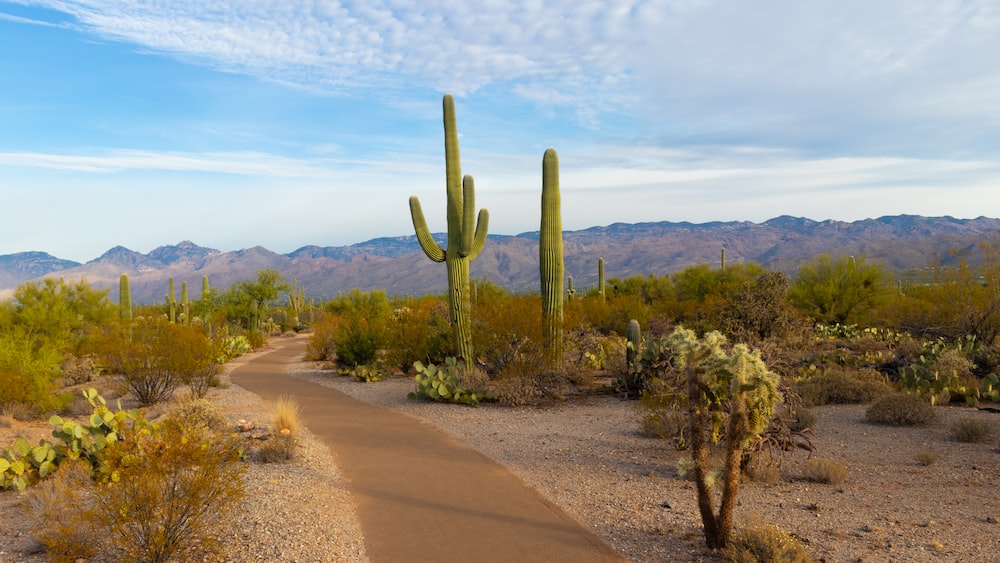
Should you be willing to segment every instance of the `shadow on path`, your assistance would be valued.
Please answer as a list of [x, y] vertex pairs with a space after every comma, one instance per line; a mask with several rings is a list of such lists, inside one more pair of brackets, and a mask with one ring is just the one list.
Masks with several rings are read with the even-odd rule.
[[237, 368], [230, 374], [233, 382], [269, 401], [285, 395], [299, 403], [301, 422], [334, 451], [355, 503], [365, 540], [367, 554], [373, 562], [572, 562], [577, 563], [623, 561], [607, 544], [497, 463], [428, 424], [401, 413], [365, 403], [337, 390], [287, 375], [286, 365], [299, 359], [304, 350], [305, 337], [273, 339], [278, 348]]

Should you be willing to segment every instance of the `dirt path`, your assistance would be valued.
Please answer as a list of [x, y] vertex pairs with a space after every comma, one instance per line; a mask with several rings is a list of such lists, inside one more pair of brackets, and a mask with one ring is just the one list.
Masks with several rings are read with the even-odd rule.
[[624, 561], [606, 543], [495, 462], [431, 426], [406, 415], [356, 400], [334, 389], [289, 376], [285, 367], [304, 353], [305, 338], [278, 341], [280, 348], [232, 371], [232, 381], [267, 400], [289, 395], [301, 405], [301, 421], [335, 452], [354, 499], [364, 535], [367, 554], [373, 562], [464, 561], [498, 562], [511, 561], [587, 562]]

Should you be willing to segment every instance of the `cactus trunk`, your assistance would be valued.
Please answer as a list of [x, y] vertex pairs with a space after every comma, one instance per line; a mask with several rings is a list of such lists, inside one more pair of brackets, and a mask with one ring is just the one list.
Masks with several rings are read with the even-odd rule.
[[446, 262], [448, 277], [450, 319], [456, 356], [466, 359], [469, 365], [474, 361], [471, 325], [471, 298], [469, 274], [471, 261], [477, 257], [485, 244], [488, 226], [488, 210], [480, 209], [477, 222], [475, 211], [475, 190], [472, 176], [462, 176], [453, 96], [444, 95], [443, 103], [445, 144], [448, 240], [446, 250], [437, 244], [427, 226], [418, 198], [412, 195], [409, 201], [412, 220], [417, 238], [423, 251], [433, 262]]
[[561, 201], [559, 181], [558, 156], [554, 149], [548, 148], [543, 155], [541, 212], [539, 255], [542, 307], [543, 337], [548, 359], [552, 363], [557, 365], [562, 361], [563, 349], [564, 260], [561, 217]]
[[598, 261], [598, 291], [599, 295], [602, 300], [606, 298], [605, 285], [605, 266], [603, 257], [600, 257]]
[[168, 308], [168, 315], [170, 323], [175, 323], [176, 319], [176, 312], [175, 289], [174, 281], [173, 277], [169, 277], [168, 292], [166, 296], [166, 300]]
[[126, 341], [132, 341], [132, 325], [133, 317], [129, 278], [124, 272], [120, 277], [120, 293], [119, 297], [120, 317], [121, 322]]

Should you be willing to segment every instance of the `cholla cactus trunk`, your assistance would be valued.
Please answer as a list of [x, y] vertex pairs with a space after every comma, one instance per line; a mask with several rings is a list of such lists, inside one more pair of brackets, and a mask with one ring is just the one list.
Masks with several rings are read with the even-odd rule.
[[120, 277], [120, 292], [119, 299], [120, 317], [126, 341], [132, 341], [132, 325], [133, 317], [129, 278], [124, 272]]
[[166, 299], [168, 310], [169, 321], [172, 323], [176, 323], [176, 312], [175, 289], [174, 281], [173, 277], [170, 276], [168, 286], [168, 294], [166, 295]]
[[598, 261], [598, 291], [599, 295], [602, 300], [606, 298], [605, 277], [605, 269], [604, 260], [602, 256]]
[[549, 148], [544, 152], [542, 170], [542, 188], [539, 256], [542, 305], [543, 336], [548, 359], [552, 363], [557, 365], [561, 362], [563, 353], [563, 318], [564, 290], [563, 281], [565, 272], [564, 261], [561, 216], [561, 200], [559, 180], [558, 157], [554, 149]]
[[456, 355], [467, 360], [470, 365], [474, 361], [471, 325], [471, 295], [469, 273], [471, 261], [478, 256], [486, 242], [488, 225], [488, 210], [481, 209], [476, 221], [474, 179], [468, 175], [462, 177], [453, 97], [449, 94], [444, 96], [443, 103], [445, 143], [448, 241], [446, 249], [441, 248], [433, 238], [427, 226], [418, 198], [412, 195], [409, 201], [412, 220], [417, 238], [424, 253], [434, 262], [446, 262], [448, 277], [450, 321]]

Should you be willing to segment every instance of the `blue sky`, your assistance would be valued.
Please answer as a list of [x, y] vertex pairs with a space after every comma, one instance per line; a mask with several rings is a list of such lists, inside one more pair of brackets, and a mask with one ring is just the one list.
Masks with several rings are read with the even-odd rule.
[[707, 0], [484, 0], [230, 1], [0, 0], [0, 222], [0, 255], [36, 249], [77, 261], [91, 260], [118, 243], [139, 252], [186, 240], [225, 251], [257, 246], [285, 253], [308, 244], [346, 245], [376, 237], [412, 234], [407, 197], [419, 195], [431, 230], [445, 231], [444, 161], [440, 103], [443, 92], [455, 93], [464, 172], [476, 176], [477, 206], [490, 209], [492, 234], [514, 234], [538, 229], [542, 153], [553, 146], [560, 154], [564, 229], [576, 229], [619, 222], [765, 220], [782, 214], [843, 221], [898, 214], [1000, 216], [1000, 4], [993, 1], [853, 0], [727, 2]]

